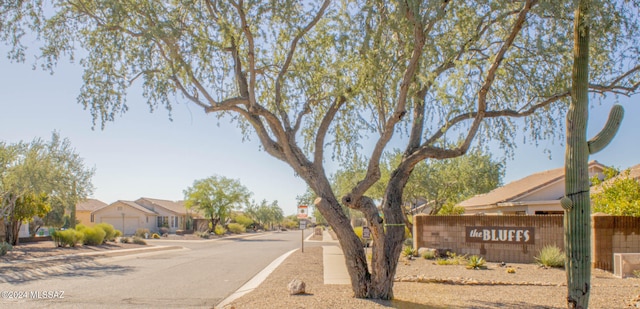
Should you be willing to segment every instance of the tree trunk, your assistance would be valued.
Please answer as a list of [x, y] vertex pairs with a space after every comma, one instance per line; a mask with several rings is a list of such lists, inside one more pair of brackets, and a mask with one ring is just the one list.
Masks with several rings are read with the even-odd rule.
[[587, 21], [588, 9], [588, 0], [580, 0], [575, 12], [574, 31], [574, 61], [572, 77], [572, 91], [571, 102], [567, 116], [567, 141], [565, 163], [565, 194], [569, 201], [565, 200], [565, 214], [564, 218], [565, 236], [566, 271], [568, 292], [567, 301], [568, 308], [584, 309], [588, 308], [590, 288], [591, 266], [591, 216], [588, 165], [589, 150], [586, 137], [588, 114], [588, 95], [589, 57], [588, 53], [589, 43], [589, 26]]

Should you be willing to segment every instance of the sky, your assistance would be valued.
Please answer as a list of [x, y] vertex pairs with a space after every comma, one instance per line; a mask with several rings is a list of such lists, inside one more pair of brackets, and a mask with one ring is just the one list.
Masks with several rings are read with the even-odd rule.
[[[151, 113], [142, 95], [132, 93], [128, 98], [129, 111], [101, 129], [99, 124], [92, 130], [92, 114], [76, 101], [82, 82], [81, 66], [62, 62], [56, 69], [54, 74], [32, 69], [31, 64], [14, 64], [2, 57], [0, 64], [0, 140], [10, 143], [33, 140], [38, 137], [49, 140], [53, 131], [58, 131], [63, 138], [68, 138], [87, 166], [95, 168], [93, 197], [109, 204], [119, 200], [133, 200], [143, 197], [172, 200], [184, 199], [183, 191], [197, 180], [216, 175], [237, 179], [252, 192], [254, 201], [277, 201], [286, 215], [296, 214], [296, 196], [303, 194], [306, 188], [304, 181], [296, 176], [289, 166], [260, 150], [257, 137], [243, 143], [241, 131], [227, 120], [219, 120], [213, 115], [206, 115], [194, 105], [180, 103], [174, 104], [170, 122], [167, 110], [161, 109]], [[640, 163], [640, 95], [631, 99], [620, 98], [619, 103], [625, 107], [625, 118], [617, 135], [610, 145], [602, 151], [589, 157], [604, 164], [623, 169]], [[519, 143], [513, 158], [506, 161], [505, 184], [533, 173], [564, 166], [564, 146], [556, 142], [542, 141], [536, 146]], [[590, 109], [589, 137], [593, 136], [604, 126], [613, 98]], [[491, 150], [494, 158], [502, 158], [505, 154], [497, 147]], [[565, 123], [558, 123], [559, 131], [564, 127]]]

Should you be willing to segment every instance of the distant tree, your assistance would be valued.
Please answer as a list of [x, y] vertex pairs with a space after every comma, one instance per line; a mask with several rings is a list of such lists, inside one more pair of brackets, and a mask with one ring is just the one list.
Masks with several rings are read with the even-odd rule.
[[[0, 202], [0, 213], [4, 219], [6, 230], [6, 241], [15, 244], [19, 243], [17, 233], [23, 221], [30, 221], [33, 216], [45, 217], [50, 208], [52, 203], [67, 205], [72, 217], [75, 218], [75, 205], [79, 199], [83, 199], [89, 196], [93, 189], [91, 179], [94, 173], [94, 169], [86, 168], [82, 159], [71, 146], [68, 139], [61, 139], [58, 133], [54, 132], [50, 141], [46, 142], [38, 138], [29, 143], [20, 142], [11, 146], [0, 142], [0, 194], [2, 198]], [[46, 202], [41, 201], [46, 197]]]
[[254, 221], [255, 221], [265, 228], [268, 227], [273, 228], [273, 226], [282, 222], [284, 218], [283, 210], [278, 206], [278, 202], [276, 201], [269, 203], [264, 199], [260, 204], [255, 203], [255, 202], [251, 204], [246, 211], [248, 215], [252, 217]]
[[228, 178], [221, 176], [212, 176], [208, 178], [194, 181], [193, 185], [183, 191], [185, 196], [185, 205], [187, 209], [195, 208], [201, 211], [211, 222], [212, 230], [219, 224], [224, 225], [230, 217], [232, 211], [240, 208], [247, 204], [252, 193], [237, 180]]
[[617, 175], [609, 173], [605, 175], [604, 181], [599, 181], [594, 179], [596, 192], [591, 195], [592, 212], [600, 212], [612, 215], [629, 216], [640, 217], [640, 182], [636, 179], [630, 177], [630, 171], [626, 170]]

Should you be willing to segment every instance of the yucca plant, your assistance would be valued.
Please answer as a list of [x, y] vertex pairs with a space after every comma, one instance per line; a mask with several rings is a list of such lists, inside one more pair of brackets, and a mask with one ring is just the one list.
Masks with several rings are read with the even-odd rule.
[[554, 245], [548, 245], [543, 247], [538, 256], [535, 258], [536, 262], [546, 267], [564, 267], [565, 263], [565, 256], [563, 252], [562, 252], [560, 248]]
[[402, 252], [402, 255], [405, 257], [412, 257], [416, 256], [417, 251], [412, 248], [413, 247], [405, 246]]

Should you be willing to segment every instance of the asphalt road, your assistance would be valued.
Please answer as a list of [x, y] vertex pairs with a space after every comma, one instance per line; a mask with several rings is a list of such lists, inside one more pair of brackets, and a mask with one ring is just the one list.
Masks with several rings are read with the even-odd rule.
[[[43, 270], [36, 279], [0, 284], [3, 297], [0, 301], [0, 308], [212, 308], [235, 291], [273, 261], [286, 252], [300, 247], [302, 235], [300, 231], [288, 231], [259, 234], [241, 238], [230, 238], [202, 241], [186, 241], [152, 240], [149, 244], [160, 245], [184, 246], [184, 249], [107, 258], [94, 261], [78, 263], [72, 267], [60, 267]], [[6, 291], [13, 293], [14, 299], [7, 299]], [[310, 234], [312, 230], [306, 230], [305, 237]], [[304, 245], [311, 246], [311, 242]]]

